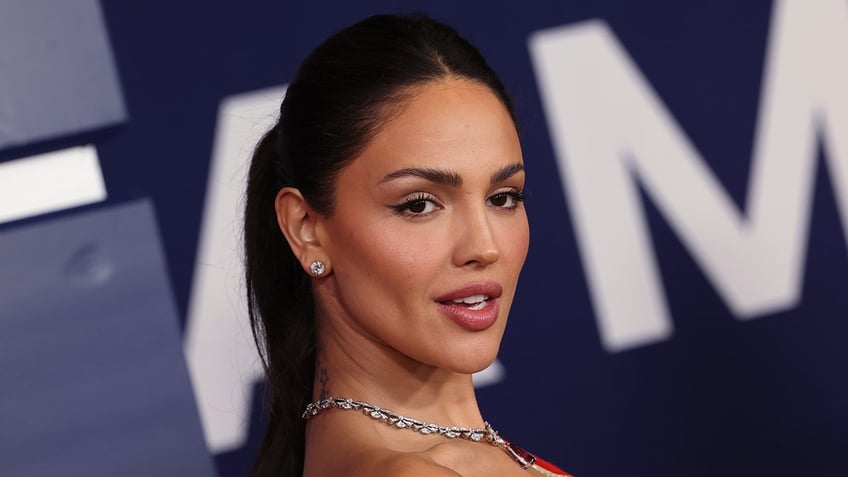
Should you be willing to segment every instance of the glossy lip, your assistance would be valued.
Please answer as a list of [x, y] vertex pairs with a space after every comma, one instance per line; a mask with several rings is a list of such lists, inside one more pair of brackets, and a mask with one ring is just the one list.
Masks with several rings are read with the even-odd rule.
[[[495, 323], [499, 314], [499, 299], [502, 294], [502, 287], [498, 283], [489, 281], [473, 283], [435, 298], [440, 311], [464, 328], [473, 331], [480, 331], [486, 329]], [[463, 305], [452, 303], [453, 300], [475, 295], [485, 295], [489, 297], [484, 307], [479, 310], [472, 310]]]

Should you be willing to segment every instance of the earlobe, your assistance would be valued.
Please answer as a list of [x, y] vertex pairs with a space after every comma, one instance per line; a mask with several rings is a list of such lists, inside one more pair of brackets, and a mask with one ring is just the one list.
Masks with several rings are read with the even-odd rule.
[[[305, 271], [317, 277], [326, 273], [326, 256], [316, 232], [317, 223], [319, 219], [319, 215], [311, 209], [299, 190], [292, 187], [287, 187], [280, 190], [275, 199], [275, 207], [277, 223], [295, 256], [301, 264]], [[316, 273], [313, 266], [315, 262], [322, 263], [323, 267], [320, 274]]]

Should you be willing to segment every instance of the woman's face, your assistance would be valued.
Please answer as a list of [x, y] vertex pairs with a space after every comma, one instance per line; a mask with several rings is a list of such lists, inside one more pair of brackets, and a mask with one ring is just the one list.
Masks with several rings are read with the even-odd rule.
[[449, 79], [421, 86], [350, 165], [339, 173], [335, 191], [336, 207], [332, 217], [323, 218], [317, 232], [333, 271], [315, 290], [329, 326], [353, 345], [374, 345], [431, 366], [469, 373], [485, 368], [496, 357], [518, 279], [528, 249], [529, 229], [523, 202], [524, 173], [522, 155], [514, 124], [502, 103], [488, 87], [468, 80]]

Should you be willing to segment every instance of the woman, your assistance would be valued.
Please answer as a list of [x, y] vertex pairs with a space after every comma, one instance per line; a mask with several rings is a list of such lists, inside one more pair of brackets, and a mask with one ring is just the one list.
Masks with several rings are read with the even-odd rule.
[[445, 25], [420, 17], [375, 16], [338, 33], [317, 48], [301, 66], [283, 101], [279, 122], [260, 142], [250, 168], [245, 217], [246, 275], [254, 334], [265, 361], [271, 395], [271, 419], [254, 475], [313, 476], [402, 476], [566, 475], [501, 439], [484, 421], [477, 406], [471, 376], [495, 360], [530, 236], [523, 204], [524, 166], [510, 101], [502, 85], [477, 50]]

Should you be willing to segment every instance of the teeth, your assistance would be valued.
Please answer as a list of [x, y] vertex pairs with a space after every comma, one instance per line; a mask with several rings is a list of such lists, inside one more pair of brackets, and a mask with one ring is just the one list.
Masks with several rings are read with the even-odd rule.
[[490, 298], [485, 295], [476, 295], [452, 300], [454, 303], [463, 304], [480, 304], [484, 302]]

